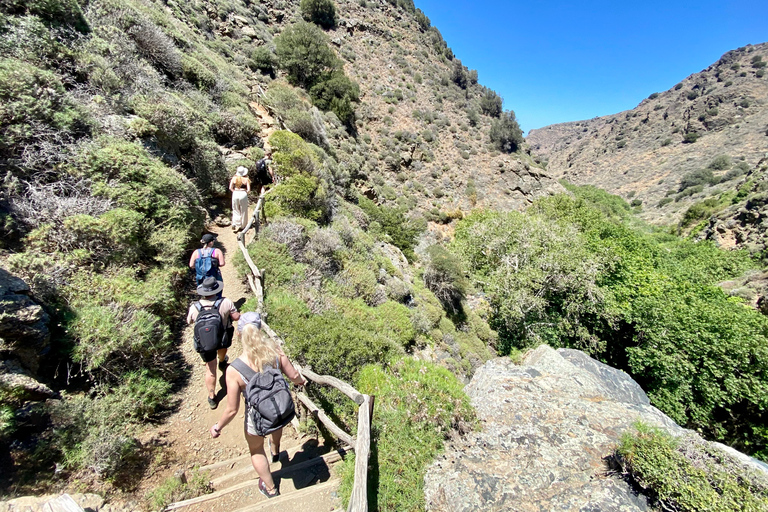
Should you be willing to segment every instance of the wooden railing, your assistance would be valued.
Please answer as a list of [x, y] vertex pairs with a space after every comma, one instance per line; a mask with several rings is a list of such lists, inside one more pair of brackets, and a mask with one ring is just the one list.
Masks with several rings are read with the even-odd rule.
[[[333, 387], [351, 399], [359, 406], [357, 436], [352, 436], [339, 427], [326, 415], [324, 411], [315, 405], [307, 394], [303, 392], [295, 393], [298, 399], [315, 419], [320, 422], [334, 435], [356, 453], [354, 482], [347, 512], [367, 512], [367, 471], [370, 454], [371, 426], [375, 397], [361, 393], [349, 384], [332, 376], [318, 375], [309, 369], [294, 365], [305, 378], [315, 383]], [[253, 215], [244, 229], [238, 236], [238, 244], [251, 272], [247, 277], [250, 286], [257, 299], [257, 312], [263, 313], [264, 292], [264, 270], [259, 270], [247, 251], [246, 242], [246, 233], [254, 228], [254, 239], [258, 237], [260, 221], [264, 200], [268, 192], [262, 187]], [[284, 344], [279, 336], [271, 329], [262, 315], [262, 329], [279, 344]]]

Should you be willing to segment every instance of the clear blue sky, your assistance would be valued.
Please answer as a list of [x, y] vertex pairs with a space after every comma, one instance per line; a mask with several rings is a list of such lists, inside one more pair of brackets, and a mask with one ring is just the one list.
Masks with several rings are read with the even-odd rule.
[[439, 30], [454, 53], [468, 68], [478, 70], [479, 82], [501, 94], [505, 109], [513, 109], [524, 131], [560, 122], [581, 120], [631, 109], [653, 92], [667, 90], [689, 75], [700, 71], [717, 61], [723, 53], [739, 47], [768, 41], [768, 0], [634, 1], [586, 1], [414, 0]]

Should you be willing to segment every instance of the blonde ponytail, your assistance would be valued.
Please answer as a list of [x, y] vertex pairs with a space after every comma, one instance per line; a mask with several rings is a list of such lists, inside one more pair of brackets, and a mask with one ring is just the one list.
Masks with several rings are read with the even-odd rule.
[[262, 372], [265, 365], [274, 366], [276, 358], [279, 358], [279, 349], [272, 339], [263, 335], [261, 331], [253, 324], [248, 324], [243, 329], [241, 335], [241, 341], [249, 363], [255, 371]]

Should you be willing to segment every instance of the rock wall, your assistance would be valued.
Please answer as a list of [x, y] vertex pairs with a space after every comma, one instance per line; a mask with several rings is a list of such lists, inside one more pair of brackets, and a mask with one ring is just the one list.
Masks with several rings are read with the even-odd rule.
[[[541, 346], [527, 355], [519, 366], [507, 358], [495, 358], [479, 368], [466, 388], [482, 426], [464, 439], [450, 442], [445, 453], [432, 464], [425, 477], [426, 510], [457, 512], [511, 510], [523, 512], [560, 510], [636, 512], [650, 510], [648, 503], [621, 478], [610, 474], [605, 457], [612, 453], [621, 435], [638, 420], [661, 427], [676, 435], [691, 432], [682, 428], [653, 406], [640, 386], [625, 373], [598, 362], [578, 351]], [[758, 462], [732, 450], [745, 463], [760, 467]]]

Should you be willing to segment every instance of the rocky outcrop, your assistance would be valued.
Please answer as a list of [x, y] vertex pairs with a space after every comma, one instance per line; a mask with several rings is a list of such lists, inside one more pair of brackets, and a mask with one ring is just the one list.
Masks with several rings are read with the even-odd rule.
[[[605, 458], [611, 455], [622, 433], [638, 421], [663, 428], [675, 435], [691, 434], [651, 405], [645, 393], [627, 374], [596, 361], [578, 351], [541, 346], [527, 355], [519, 366], [507, 358], [492, 359], [478, 369], [466, 389], [483, 427], [462, 440], [453, 441], [428, 470], [425, 480], [427, 511], [511, 511], [590, 510], [631, 512], [651, 510], [644, 497], [636, 494], [624, 480], [610, 473]], [[759, 463], [739, 453], [744, 462], [758, 468]]]
[[49, 349], [50, 333], [48, 326], [50, 318], [40, 305], [29, 296], [30, 288], [24, 281], [0, 267], [0, 355], [4, 359], [16, 359], [28, 370], [34, 374], [39, 367], [40, 359]]

